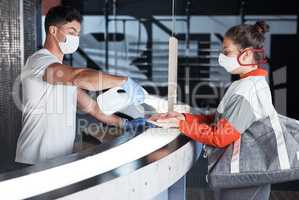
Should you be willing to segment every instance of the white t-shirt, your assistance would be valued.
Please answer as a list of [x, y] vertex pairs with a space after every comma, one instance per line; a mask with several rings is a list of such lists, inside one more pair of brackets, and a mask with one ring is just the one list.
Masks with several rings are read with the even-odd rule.
[[58, 59], [46, 49], [41, 49], [29, 57], [22, 71], [22, 75], [21, 79], [22, 83], [23, 99], [23, 119], [22, 130], [18, 139], [15, 162], [34, 164], [49, 159], [72, 153], [75, 136], [76, 124], [77, 90], [76, 86], [58, 85], [53, 85], [46, 82], [42, 79], [45, 70], [50, 64], [57, 63], [61, 63]]

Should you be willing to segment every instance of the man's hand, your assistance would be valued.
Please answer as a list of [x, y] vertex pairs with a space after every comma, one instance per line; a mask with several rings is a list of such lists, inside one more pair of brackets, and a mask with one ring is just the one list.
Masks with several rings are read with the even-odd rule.
[[130, 78], [128, 78], [128, 79], [121, 87], [128, 93], [130, 100], [131, 103], [135, 105], [139, 105], [143, 103], [144, 103], [145, 95], [145, 91], [140, 85]]

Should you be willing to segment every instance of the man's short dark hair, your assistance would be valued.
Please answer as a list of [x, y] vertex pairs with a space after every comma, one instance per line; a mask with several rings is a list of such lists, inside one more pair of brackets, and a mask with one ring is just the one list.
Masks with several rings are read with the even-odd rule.
[[60, 25], [70, 22], [74, 21], [74, 20], [80, 23], [81, 23], [82, 19], [82, 16], [81, 16], [79, 11], [72, 7], [68, 6], [56, 6], [51, 8], [50, 8], [46, 16], [45, 21], [45, 28], [46, 34], [49, 30], [49, 27], [52, 25]]

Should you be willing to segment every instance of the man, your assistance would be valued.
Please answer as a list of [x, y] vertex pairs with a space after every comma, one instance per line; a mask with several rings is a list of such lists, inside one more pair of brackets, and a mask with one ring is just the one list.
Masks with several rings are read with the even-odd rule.
[[23, 127], [18, 140], [15, 160], [19, 163], [34, 164], [45, 160], [72, 153], [73, 145], [75, 136], [76, 120], [76, 110], [77, 106], [100, 121], [110, 125], [123, 126], [125, 121], [115, 115], [107, 116], [102, 113], [97, 103], [86, 94], [84, 90], [96, 91], [119, 86], [129, 93], [132, 103], [139, 104], [143, 102], [144, 98], [143, 89], [136, 83], [129, 78], [110, 75], [86, 68], [74, 68], [62, 63], [64, 54], [74, 53], [78, 49], [79, 42], [80, 24], [82, 20], [79, 12], [71, 7], [58, 6], [50, 9], [45, 19], [45, 25], [46, 37], [44, 48], [38, 51], [29, 57], [22, 71], [23, 103]]

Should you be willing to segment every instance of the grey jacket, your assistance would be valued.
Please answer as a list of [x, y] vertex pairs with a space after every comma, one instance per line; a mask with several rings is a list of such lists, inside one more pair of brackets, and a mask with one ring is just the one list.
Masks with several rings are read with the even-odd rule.
[[208, 172], [207, 181], [211, 188], [228, 188], [245, 187], [270, 183], [275, 183], [299, 179], [299, 121], [278, 115], [273, 106], [269, 87], [264, 77], [260, 76], [253, 76], [233, 82], [221, 102], [217, 109], [215, 121], [225, 117], [241, 134], [240, 139], [227, 147], [222, 149], [209, 146], [203, 147], [208, 158]]

